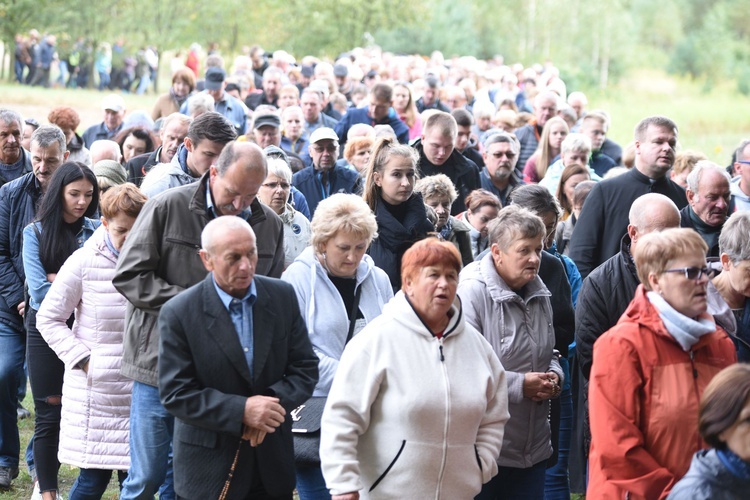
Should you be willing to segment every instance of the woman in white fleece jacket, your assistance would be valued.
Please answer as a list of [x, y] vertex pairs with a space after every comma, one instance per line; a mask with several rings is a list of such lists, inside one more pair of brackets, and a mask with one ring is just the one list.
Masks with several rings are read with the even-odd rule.
[[489, 344], [464, 319], [456, 291], [462, 259], [453, 244], [430, 238], [416, 243], [405, 253], [402, 263], [403, 288], [384, 308], [383, 313], [350, 342], [340, 361], [323, 414], [320, 451], [323, 474], [334, 500], [411, 498], [460, 499], [472, 498], [497, 472], [497, 461], [508, 415], [507, 390], [504, 370]]
[[[319, 378], [313, 396], [320, 397], [327, 396], [342, 354], [349, 338], [358, 334], [366, 324], [381, 314], [383, 307], [394, 296], [387, 273], [375, 266], [372, 260], [365, 252], [377, 230], [375, 217], [361, 197], [351, 194], [336, 194], [319, 203], [312, 221], [312, 245], [304, 250], [281, 276], [294, 287], [313, 348], [319, 359]], [[322, 500], [330, 498], [319, 466], [296, 464], [297, 491], [301, 500]]]

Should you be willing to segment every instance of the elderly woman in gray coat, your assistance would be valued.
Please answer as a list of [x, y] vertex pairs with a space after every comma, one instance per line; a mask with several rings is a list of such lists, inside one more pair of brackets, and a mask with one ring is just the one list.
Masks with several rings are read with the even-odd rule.
[[461, 272], [458, 293], [462, 301], [466, 320], [488, 339], [505, 369], [508, 389], [510, 419], [507, 425], [498, 462], [499, 474], [484, 486], [477, 499], [517, 498], [543, 498], [546, 462], [552, 453], [549, 420], [549, 400], [560, 395], [563, 375], [554, 346], [555, 341], [549, 292], [537, 274], [544, 245], [545, 227], [541, 219], [524, 208], [510, 206], [501, 210], [489, 227], [490, 254], [468, 266]]

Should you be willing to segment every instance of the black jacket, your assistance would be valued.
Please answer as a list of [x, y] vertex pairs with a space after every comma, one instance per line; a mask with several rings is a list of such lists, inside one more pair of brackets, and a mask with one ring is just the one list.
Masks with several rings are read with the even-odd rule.
[[578, 297], [575, 326], [576, 350], [579, 364], [587, 381], [591, 370], [594, 342], [604, 333], [615, 325], [630, 303], [640, 282], [630, 252], [630, 238], [626, 235], [621, 240], [621, 248], [620, 252], [595, 269], [584, 281]]
[[[237, 468], [227, 498], [248, 498], [255, 471], [259, 472], [263, 486], [270, 497], [291, 496], [295, 483], [291, 411], [309, 398], [318, 379], [318, 358], [313, 352], [293, 287], [281, 280], [255, 275], [257, 298], [253, 308], [253, 369], [251, 373], [229, 313], [217, 293], [211, 273], [204, 280], [165, 303], [159, 315], [159, 391], [162, 404], [175, 418], [173, 445], [174, 452], [175, 490], [180, 497], [201, 499], [218, 498], [239, 446]], [[247, 442], [240, 443], [246, 399], [257, 395], [274, 396], [286, 410], [286, 420], [255, 449]]]
[[19, 330], [23, 330], [23, 321], [16, 308], [24, 299], [24, 287], [25, 275], [22, 258], [23, 230], [34, 218], [36, 213], [36, 208], [42, 196], [41, 189], [33, 173], [29, 173], [6, 184], [0, 188], [0, 321]]
[[139, 187], [140, 187], [144, 177], [150, 171], [153, 166], [160, 163], [160, 157], [162, 146], [159, 146], [155, 151], [136, 156], [130, 159], [126, 165], [127, 176], [127, 180]]
[[421, 177], [434, 175], [442, 173], [446, 175], [451, 179], [458, 194], [458, 197], [453, 204], [451, 208], [451, 215], [458, 215], [466, 210], [465, 200], [470, 192], [481, 187], [480, 175], [478, 167], [470, 160], [454, 149], [449, 158], [441, 166], [436, 166], [429, 161], [424, 154], [423, 148], [420, 138], [411, 145], [420, 153], [419, 169]]
[[598, 266], [619, 252], [621, 239], [627, 232], [629, 211], [633, 201], [642, 195], [652, 192], [662, 194], [670, 198], [680, 210], [688, 204], [685, 192], [681, 187], [666, 177], [651, 183], [649, 178], [635, 168], [624, 174], [601, 181], [591, 191], [584, 205], [571, 238], [569, 255], [576, 264], [584, 279]]
[[401, 288], [401, 260], [405, 252], [416, 242], [426, 237], [429, 233], [434, 232], [434, 227], [427, 218], [425, 206], [421, 195], [415, 192], [406, 202], [406, 215], [402, 224], [389, 211], [382, 202], [377, 204], [375, 214], [378, 225], [378, 237], [374, 239], [368, 250], [369, 255], [373, 258], [374, 264], [385, 271], [388, 275], [395, 293]]

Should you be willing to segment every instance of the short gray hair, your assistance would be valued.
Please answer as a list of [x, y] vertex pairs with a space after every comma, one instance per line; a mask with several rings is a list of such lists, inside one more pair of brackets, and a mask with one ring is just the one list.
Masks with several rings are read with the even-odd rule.
[[268, 175], [274, 175], [280, 178], [289, 183], [291, 183], [292, 179], [292, 173], [291, 169], [286, 161], [282, 158], [267, 158]]
[[501, 250], [506, 251], [515, 240], [527, 238], [534, 238], [538, 237], [543, 238], [546, 233], [546, 229], [542, 219], [527, 209], [516, 205], [510, 205], [499, 211], [497, 218], [493, 219], [488, 225], [489, 237], [489, 242], [493, 244], [497, 244]]
[[23, 129], [24, 124], [23, 119], [19, 113], [10, 109], [4, 108], [0, 110], [0, 122], [7, 124], [13, 123], [13, 122], [17, 123], [20, 129]]
[[686, 179], [687, 188], [694, 193], [698, 192], [701, 179], [705, 171], [713, 171], [719, 174], [726, 179], [727, 183], [731, 185], [731, 178], [724, 168], [715, 163], [708, 160], [702, 160], [697, 162], [695, 166]]
[[750, 239], [750, 212], [746, 211], [737, 211], [732, 214], [724, 224], [719, 239], [720, 253], [728, 255], [733, 264], [737, 265], [743, 261], [750, 260], [750, 245], [747, 244]]
[[561, 154], [572, 151], [587, 151], [591, 154], [592, 146], [590, 138], [580, 133], [571, 133], [566, 136], [561, 145]]
[[66, 137], [60, 128], [55, 125], [43, 125], [33, 132], [31, 139], [31, 144], [35, 143], [42, 148], [46, 148], [55, 143], [58, 144], [60, 153], [63, 154], [66, 150]]
[[201, 114], [214, 111], [215, 109], [215, 101], [210, 95], [203, 93], [199, 93], [188, 99], [188, 113], [191, 117], [197, 113]]
[[248, 231], [251, 236], [255, 239], [255, 234], [252, 228], [248, 222], [240, 217], [232, 216], [221, 216], [208, 222], [201, 233], [201, 248], [210, 254], [214, 250], [213, 245], [217, 232], [222, 231], [232, 231], [243, 230]]
[[496, 131], [491, 133], [485, 138], [484, 143], [484, 149], [487, 150], [489, 146], [495, 143], [506, 143], [510, 144], [512, 152], [516, 155], [518, 155], [520, 150], [520, 144], [515, 135], [509, 133], [499, 129]]

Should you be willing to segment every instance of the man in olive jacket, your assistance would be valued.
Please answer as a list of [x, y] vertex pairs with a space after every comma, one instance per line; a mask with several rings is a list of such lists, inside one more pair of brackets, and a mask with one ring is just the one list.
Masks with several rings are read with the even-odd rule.
[[129, 301], [126, 319], [122, 373], [134, 380], [130, 430], [131, 468], [121, 493], [121, 499], [153, 496], [168, 475], [168, 463], [174, 419], [160, 403], [157, 385], [158, 332], [155, 327], [160, 308], [168, 300], [204, 279], [207, 273], [199, 257], [201, 231], [210, 220], [223, 215], [235, 215], [249, 221], [257, 237], [258, 263], [255, 273], [278, 278], [282, 274], [284, 255], [282, 222], [272, 210], [261, 204], [255, 197], [267, 173], [265, 156], [259, 147], [251, 143], [230, 142], [223, 150], [215, 165], [196, 183], [167, 190], [148, 201], [133, 227], [120, 254], [113, 284]]

